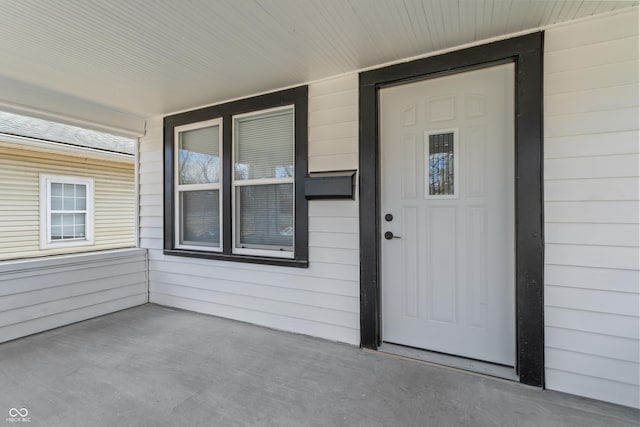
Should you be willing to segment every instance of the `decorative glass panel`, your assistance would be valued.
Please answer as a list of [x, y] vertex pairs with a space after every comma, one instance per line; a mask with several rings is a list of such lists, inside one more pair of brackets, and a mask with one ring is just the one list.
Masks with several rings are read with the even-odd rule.
[[428, 195], [454, 195], [454, 171], [454, 132], [442, 133], [429, 135], [428, 146], [428, 171], [429, 175], [428, 184]]
[[220, 182], [220, 165], [219, 140], [220, 132], [219, 125], [206, 127], [182, 132], [179, 133], [179, 184], [192, 184], [215, 183]]
[[242, 186], [236, 188], [236, 212], [237, 222], [236, 247], [245, 248], [293, 251], [294, 224], [293, 209], [293, 184]]
[[234, 120], [235, 137], [234, 141], [235, 151], [235, 180], [274, 178], [283, 178], [294, 177], [294, 120], [293, 107], [284, 110], [280, 110], [236, 118]]
[[204, 190], [200, 191], [186, 191], [180, 192], [180, 219], [181, 223], [180, 232], [180, 244], [196, 246], [204, 246], [209, 247], [213, 246], [220, 247], [220, 241], [219, 190]]

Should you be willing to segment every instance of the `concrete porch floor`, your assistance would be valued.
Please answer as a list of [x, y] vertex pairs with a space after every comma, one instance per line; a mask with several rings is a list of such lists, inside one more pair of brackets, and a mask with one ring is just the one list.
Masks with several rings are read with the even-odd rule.
[[541, 391], [518, 384], [358, 349], [350, 346], [263, 328], [229, 320], [151, 305], [146, 305], [6, 343], [0, 345], [0, 425], [27, 425], [9, 420], [9, 408], [28, 408], [31, 426], [427, 426], [637, 426], [640, 422], [640, 411], [550, 391]]

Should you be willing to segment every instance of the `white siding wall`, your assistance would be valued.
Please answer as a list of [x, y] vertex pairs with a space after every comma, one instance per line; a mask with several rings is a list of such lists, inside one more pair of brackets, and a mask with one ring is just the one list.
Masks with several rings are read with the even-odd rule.
[[49, 257], [32, 260], [8, 261], [0, 262], [0, 342], [6, 341], [127, 308], [146, 303], [148, 298], [146, 279], [146, 251], [141, 249], [123, 249], [110, 251]]
[[[309, 207], [309, 269], [304, 269], [196, 259], [163, 255], [162, 191], [162, 118], [149, 120], [149, 131], [140, 143], [140, 246], [149, 249], [150, 302], [197, 311], [267, 326], [355, 344], [359, 344], [359, 292], [358, 201], [311, 201]], [[310, 85], [309, 90], [309, 170], [316, 171], [357, 168], [357, 130], [358, 76], [354, 74]]]
[[548, 388], [635, 407], [639, 406], [639, 264], [638, 240], [639, 236], [638, 53], [638, 15], [635, 7], [633, 12], [593, 19], [548, 30], [545, 39], [545, 234], [546, 245], [545, 268], [545, 334], [546, 382]]
[[[546, 32], [545, 73], [545, 217], [546, 249], [545, 274], [546, 378], [548, 388], [631, 406], [638, 406], [639, 353], [638, 190], [638, 9], [630, 12], [553, 28]], [[150, 249], [150, 301], [355, 344], [359, 343], [358, 204], [351, 201], [316, 201], [310, 203], [310, 266], [308, 270], [171, 257], [162, 255], [162, 121], [154, 119], [147, 137], [142, 140], [140, 161], [141, 185], [141, 246]], [[315, 171], [357, 168], [358, 75], [349, 75], [310, 85], [309, 111], [309, 170]]]

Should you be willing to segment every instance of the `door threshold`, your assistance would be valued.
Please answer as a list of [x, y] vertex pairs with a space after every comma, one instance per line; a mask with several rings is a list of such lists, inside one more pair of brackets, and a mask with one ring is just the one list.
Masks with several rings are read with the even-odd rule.
[[378, 351], [390, 354], [404, 357], [472, 372], [508, 380], [519, 382], [519, 378], [512, 367], [456, 356], [395, 344], [384, 342], [378, 347]]

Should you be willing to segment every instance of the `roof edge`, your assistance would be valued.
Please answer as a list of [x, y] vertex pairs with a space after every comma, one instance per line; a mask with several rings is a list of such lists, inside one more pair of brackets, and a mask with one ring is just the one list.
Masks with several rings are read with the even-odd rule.
[[0, 146], [14, 146], [18, 145], [22, 148], [37, 151], [43, 151], [61, 153], [79, 157], [89, 157], [99, 159], [124, 162], [133, 163], [135, 159], [135, 155], [131, 154], [111, 151], [93, 148], [85, 147], [67, 143], [57, 142], [38, 139], [2, 133], [0, 133]]

